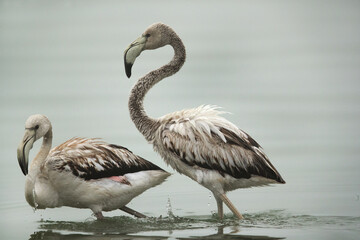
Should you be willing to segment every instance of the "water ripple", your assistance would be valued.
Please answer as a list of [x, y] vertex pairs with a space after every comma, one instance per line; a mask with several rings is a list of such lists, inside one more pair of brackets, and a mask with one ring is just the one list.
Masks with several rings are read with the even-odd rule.
[[[223, 239], [284, 239], [280, 237], [239, 235], [240, 229], [299, 229], [303, 228], [332, 229], [337, 229], [355, 231], [359, 231], [360, 227], [360, 217], [322, 216], [298, 215], [293, 215], [283, 210], [271, 210], [271, 211], [249, 214], [244, 214], [245, 220], [240, 221], [231, 215], [225, 216], [224, 220], [220, 221], [216, 215], [210, 216], [197, 216], [179, 217], [175, 216], [143, 219], [136, 219], [126, 216], [106, 217], [101, 220], [89, 219], [83, 222], [55, 221], [40, 221], [40, 231], [33, 234], [30, 239], [65, 239], [64, 235], [70, 235], [74, 238], [89, 239], [120, 239], [166, 239], [168, 234], [174, 231], [190, 231], [207, 229], [211, 232], [217, 229], [217, 233], [208, 236], [179, 238], [177, 239], [217, 239], [220, 237]], [[233, 229], [229, 233], [223, 234], [224, 229]], [[55, 236], [61, 236], [61, 238], [55, 238]], [[154, 234], [158, 234], [155, 238]]]

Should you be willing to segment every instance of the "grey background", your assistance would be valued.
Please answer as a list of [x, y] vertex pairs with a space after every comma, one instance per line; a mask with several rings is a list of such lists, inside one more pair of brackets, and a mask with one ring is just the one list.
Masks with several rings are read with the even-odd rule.
[[[171, 60], [173, 52], [170, 47], [144, 52], [135, 62], [132, 79], [126, 79], [123, 64], [123, 50], [152, 23], [161, 21], [173, 27], [183, 40], [187, 50], [187, 61], [179, 73], [157, 85], [145, 98], [145, 108], [150, 116], [157, 117], [180, 109], [196, 107], [202, 104], [218, 105], [229, 113], [225, 117], [247, 132], [260, 143], [272, 162], [287, 182], [287, 185], [240, 190], [229, 193], [229, 197], [241, 212], [250, 214], [283, 208], [289, 214], [332, 216], [360, 216], [359, 192], [360, 182], [359, 139], [360, 101], [360, 20], [359, 1], [140, 1], [132, 2], [112, 1], [0, 1], [0, 164], [0, 236], [24, 239], [37, 230], [39, 219], [82, 221], [91, 215], [91, 211], [66, 208], [33, 212], [24, 199], [24, 177], [19, 169], [16, 157], [16, 148], [23, 134], [25, 120], [32, 114], [39, 113], [47, 115], [53, 124], [55, 146], [74, 136], [99, 137], [109, 142], [125, 146], [137, 154], [172, 172], [146, 142], [130, 120], [127, 107], [129, 91], [139, 77]], [[148, 191], [131, 202], [130, 206], [153, 216], [166, 215], [166, 202], [170, 198], [175, 214], [180, 216], [207, 215], [216, 210], [216, 205], [206, 189], [175, 172], [164, 184]], [[40, 145], [38, 142], [30, 154], [33, 158]], [[115, 211], [104, 215], [116, 216], [122, 213]], [[17, 227], [21, 221], [22, 227], [20, 232]], [[205, 228], [204, 233], [213, 231]]]

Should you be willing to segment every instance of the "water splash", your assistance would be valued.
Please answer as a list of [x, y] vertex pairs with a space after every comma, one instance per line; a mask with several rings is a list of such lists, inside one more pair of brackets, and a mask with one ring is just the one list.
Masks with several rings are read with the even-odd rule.
[[[211, 208], [211, 202], [213, 202], [212, 198], [213, 196], [212, 192], [209, 192], [208, 199], [208, 208]], [[213, 209], [210, 209], [210, 210], [212, 217], [217, 217], [217, 211]]]
[[173, 215], [172, 207], [170, 199], [170, 197], [168, 197], [166, 208], [167, 210], [167, 214], [170, 219], [174, 219], [175, 217], [174, 213]]
[[209, 196], [207, 206], [209, 207], [212, 205], [210, 204], [212, 200], [211, 201], [212, 197], [212, 193], [210, 192], [209, 191]]

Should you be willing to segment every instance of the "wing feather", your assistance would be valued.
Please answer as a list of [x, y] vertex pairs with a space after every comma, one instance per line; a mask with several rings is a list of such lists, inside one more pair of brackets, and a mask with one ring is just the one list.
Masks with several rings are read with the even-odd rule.
[[154, 164], [134, 154], [128, 149], [118, 145], [108, 144], [97, 139], [81, 138], [73, 138], [54, 148], [50, 152], [46, 162], [47, 166], [51, 169], [57, 171], [65, 171], [70, 172], [74, 175], [82, 178], [86, 180], [105, 178], [116, 176], [123, 176], [124, 174], [150, 170], [163, 170]]
[[254, 139], [227, 120], [219, 115], [221, 112], [217, 111], [216, 108], [209, 106], [201, 106], [199, 108], [178, 112], [170, 116], [165, 116], [162, 120], [167, 123], [161, 132], [162, 143], [169, 151], [174, 153], [181, 161], [189, 165], [218, 171], [222, 175], [227, 174], [235, 178], [250, 178], [252, 174], [272, 179], [277, 181], [283, 183], [284, 181], [267, 157], [260, 146]]

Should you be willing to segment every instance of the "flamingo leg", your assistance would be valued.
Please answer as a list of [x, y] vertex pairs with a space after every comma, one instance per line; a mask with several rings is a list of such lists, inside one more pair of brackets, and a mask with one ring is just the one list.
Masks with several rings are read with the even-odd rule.
[[221, 220], [222, 220], [224, 216], [223, 207], [223, 202], [221, 198], [215, 194], [214, 195], [215, 199], [216, 199], [218, 211], [218, 215], [220, 219]]
[[125, 206], [124, 206], [119, 209], [125, 212], [138, 218], [147, 218], [147, 216], [130, 208]]
[[223, 193], [219, 195], [220, 198], [227, 206], [239, 219], [243, 219], [243, 217], [240, 213], [228, 198], [224, 193]]
[[98, 221], [99, 220], [104, 218], [101, 211], [99, 212], [94, 213], [94, 214]]

